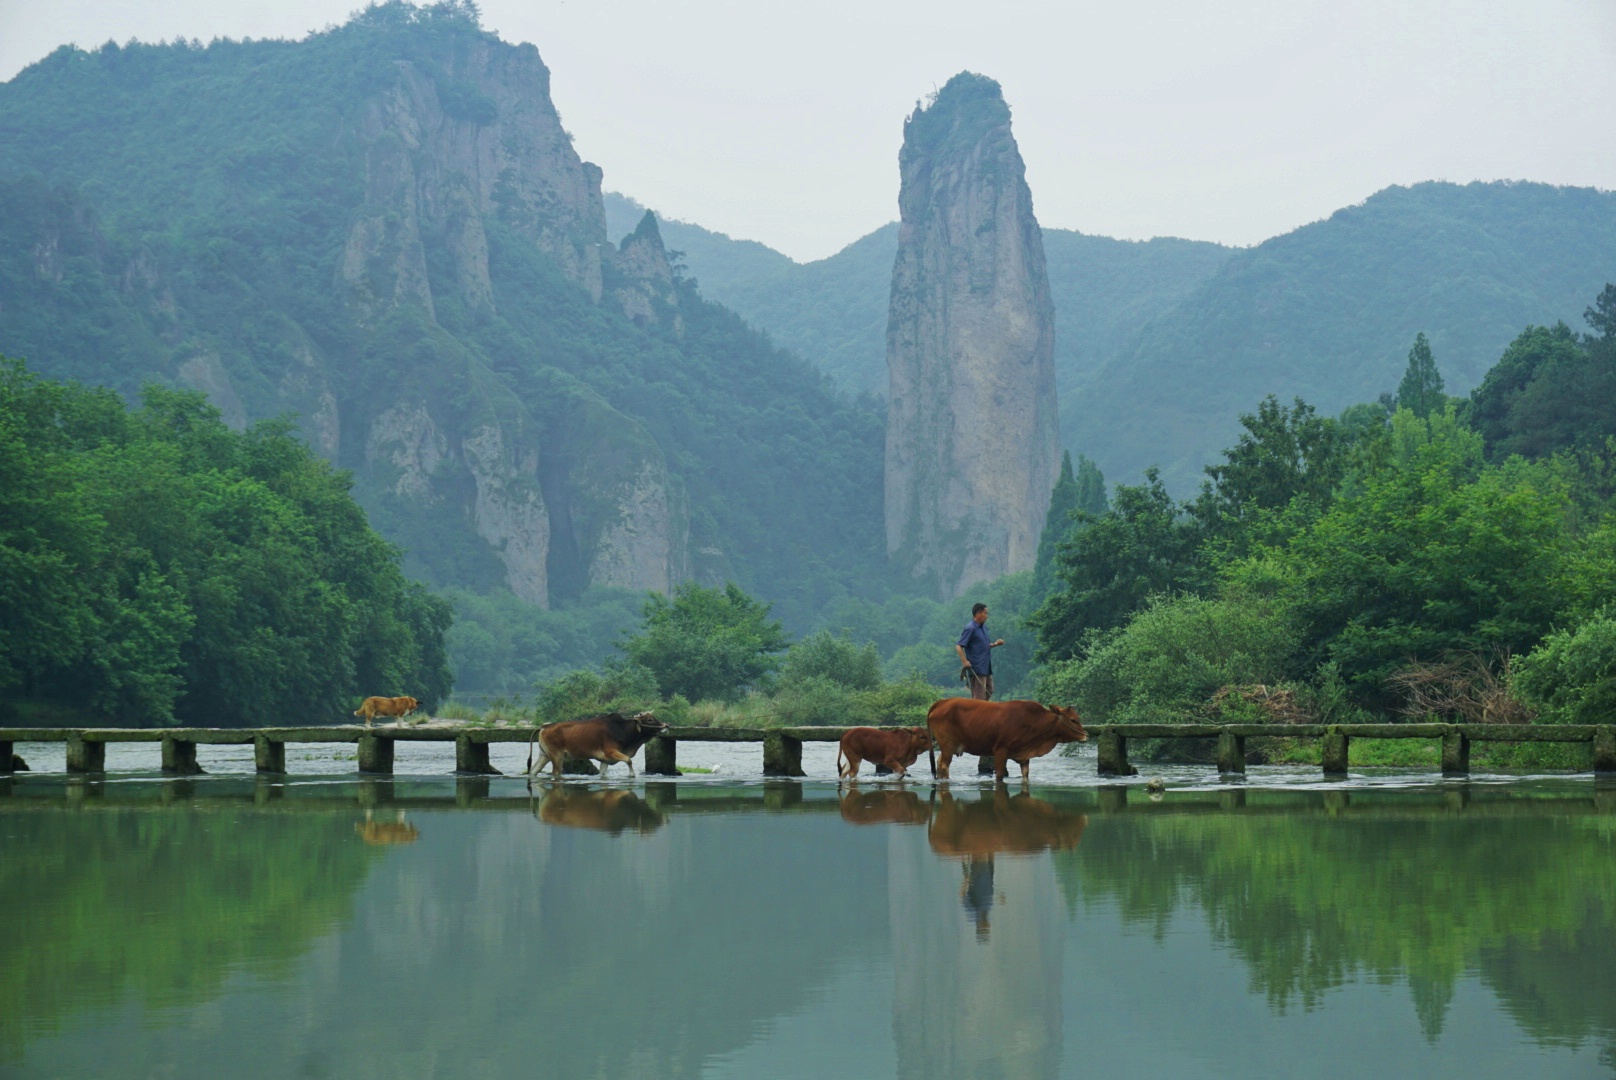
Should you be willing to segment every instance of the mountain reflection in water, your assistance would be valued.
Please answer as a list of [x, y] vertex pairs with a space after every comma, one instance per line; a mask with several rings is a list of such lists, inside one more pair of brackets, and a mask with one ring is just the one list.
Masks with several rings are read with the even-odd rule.
[[1305, 1059], [1313, 1075], [1600, 1075], [1616, 1064], [1616, 814], [1586, 784], [1455, 792], [1247, 792], [1243, 804], [1211, 792], [1130, 805], [1113, 792], [772, 784], [523, 785], [515, 780], [275, 787], [223, 781], [78, 785], [28, 778], [0, 795], [0, 922], [10, 933], [0, 976], [0, 1074], [22, 1076], [756, 1076], [1049, 1077], [1125, 1071], [1138, 1075], [1289, 1075]]

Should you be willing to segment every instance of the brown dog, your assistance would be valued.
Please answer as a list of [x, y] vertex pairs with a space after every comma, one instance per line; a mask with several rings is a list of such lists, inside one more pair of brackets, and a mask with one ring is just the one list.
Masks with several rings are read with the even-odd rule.
[[419, 707], [418, 699], [409, 696], [391, 697], [372, 696], [365, 698], [360, 708], [352, 714], [364, 717], [366, 726], [370, 726], [373, 718], [377, 716], [401, 718]]

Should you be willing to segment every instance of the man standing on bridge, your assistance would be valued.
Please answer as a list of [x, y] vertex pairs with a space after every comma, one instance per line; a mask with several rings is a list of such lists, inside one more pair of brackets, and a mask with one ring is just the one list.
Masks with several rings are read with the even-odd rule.
[[1004, 645], [1003, 639], [990, 641], [984, 628], [988, 617], [988, 606], [982, 603], [975, 603], [972, 608], [971, 621], [967, 623], [956, 644], [956, 649], [962, 665], [962, 671], [969, 679], [972, 699], [991, 700], [993, 692], [991, 649]]

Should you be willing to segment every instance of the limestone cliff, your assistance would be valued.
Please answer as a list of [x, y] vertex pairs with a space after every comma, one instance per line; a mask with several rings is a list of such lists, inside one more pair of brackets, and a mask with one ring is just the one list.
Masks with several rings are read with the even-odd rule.
[[[365, 467], [378, 473], [369, 489], [396, 504], [396, 517], [460, 512], [499, 560], [503, 582], [519, 596], [542, 605], [595, 583], [666, 591], [686, 576], [687, 510], [660, 452], [644, 429], [577, 387], [552, 388], [538, 400], [501, 389], [502, 379], [435, 325], [446, 287], [463, 310], [495, 313], [488, 229], [496, 221], [532, 243], [596, 301], [620, 308], [636, 325], [680, 328], [672, 271], [652, 217], [618, 250], [606, 243], [600, 169], [579, 159], [549, 97], [549, 74], [532, 45], [512, 46], [481, 36], [424, 58], [395, 60], [390, 85], [369, 99], [352, 133], [362, 146], [365, 201], [350, 227], [338, 274], [360, 327], [385, 333], [402, 308], [427, 324], [416, 350], [431, 342], [432, 364], [414, 377], [424, 396], [395, 402], [391, 377], [377, 386], [384, 408], [370, 410]], [[314, 408], [315, 431], [327, 414], [325, 402], [300, 374], [288, 377]]]
[[917, 577], [931, 581], [940, 597], [952, 598], [976, 582], [1031, 568], [1060, 458], [1053, 361], [1054, 319], [1040, 234], [1006, 105], [995, 81], [963, 72], [907, 119], [901, 155], [900, 234], [892, 281], [887, 338], [889, 389], [885, 483], [887, 550]]
[[511, 46], [480, 36], [424, 60], [395, 60], [393, 84], [369, 100], [354, 132], [365, 147], [365, 208], [352, 226], [340, 276], [368, 305], [414, 300], [431, 312], [432, 298], [427, 276], [426, 244], [440, 242], [450, 258], [457, 289], [468, 306], [493, 306], [483, 215], [493, 214], [538, 245], [598, 300], [601, 295], [601, 249], [606, 240], [600, 168], [579, 159], [549, 96], [549, 73], [533, 45]]
[[607, 270], [612, 282], [612, 294], [626, 316], [640, 326], [666, 325], [677, 333], [683, 330], [673, 272], [653, 211], [647, 210], [636, 229], [626, 237], [608, 260]]
[[552, 590], [563, 595], [590, 584], [666, 592], [690, 575], [688, 551], [688, 512], [682, 486], [670, 474], [662, 451], [643, 426], [614, 409], [589, 390], [557, 380], [554, 396], [559, 406], [550, 435], [558, 451], [547, 458], [544, 476], [554, 530], [551, 550]]

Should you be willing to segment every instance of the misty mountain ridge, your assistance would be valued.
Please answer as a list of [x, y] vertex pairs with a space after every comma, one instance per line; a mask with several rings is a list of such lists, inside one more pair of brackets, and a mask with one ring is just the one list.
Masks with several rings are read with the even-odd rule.
[[[1055, 352], [1064, 446], [1096, 460], [1111, 481], [1131, 481], [1154, 463], [1177, 493], [1188, 494], [1239, 429], [1238, 418], [1266, 395], [1299, 396], [1329, 413], [1395, 388], [1415, 333], [1426, 332], [1451, 393], [1466, 393], [1527, 325], [1580, 324], [1582, 311], [1616, 270], [1616, 193], [1524, 182], [1431, 183], [1388, 187], [1361, 202], [1247, 249], [1169, 238], [1128, 242], [1046, 227], [1043, 232], [1056, 320]], [[885, 226], [824, 260], [802, 265], [753, 241], [736, 241], [688, 223], [667, 222], [663, 230], [707, 295], [720, 301], [855, 392], [885, 394], [885, 315], [897, 226]], [[608, 221], [620, 229], [638, 203], [608, 194]]]

